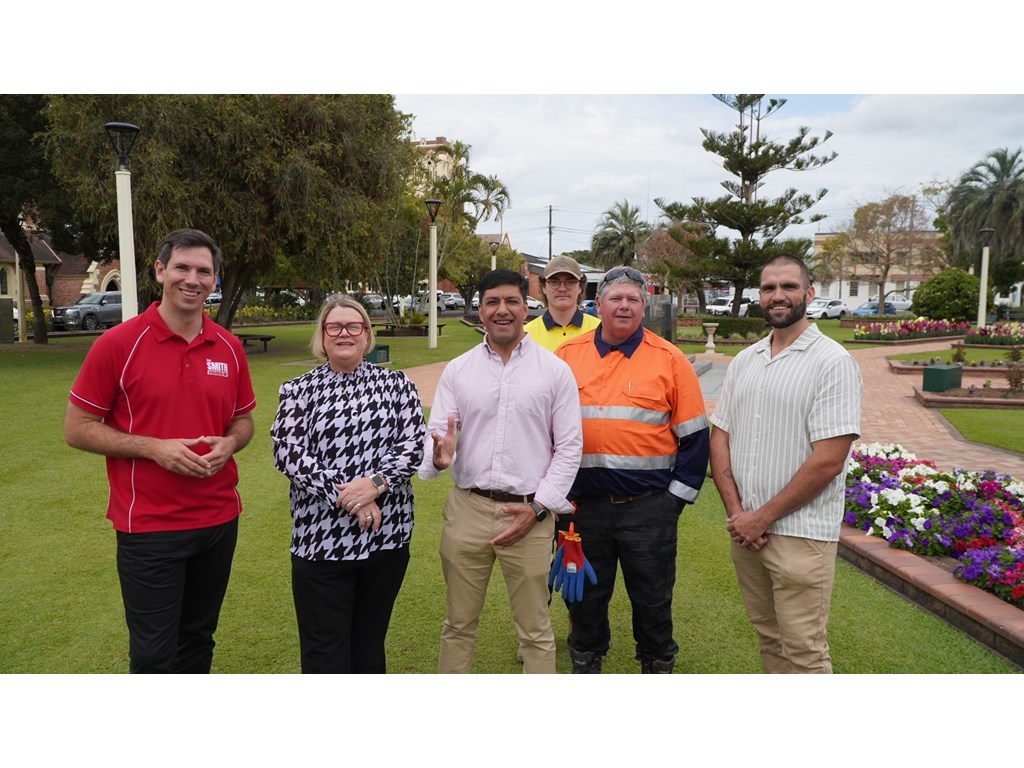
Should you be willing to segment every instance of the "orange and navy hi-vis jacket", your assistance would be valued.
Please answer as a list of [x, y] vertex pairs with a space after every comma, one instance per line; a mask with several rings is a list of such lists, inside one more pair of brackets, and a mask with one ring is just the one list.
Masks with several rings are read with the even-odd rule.
[[599, 337], [600, 329], [566, 341], [555, 353], [571, 367], [578, 384], [583, 422], [583, 458], [569, 499], [614, 495], [631, 496], [650, 491], [668, 490], [685, 502], [694, 502], [705, 479], [709, 454], [709, 427], [699, 380], [688, 359], [675, 346], [641, 327], [630, 339], [617, 347], [610, 347]]

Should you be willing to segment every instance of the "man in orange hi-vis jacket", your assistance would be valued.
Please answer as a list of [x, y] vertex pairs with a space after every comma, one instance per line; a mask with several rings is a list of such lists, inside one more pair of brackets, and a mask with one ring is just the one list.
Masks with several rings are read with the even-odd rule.
[[567, 341], [556, 352], [574, 371], [580, 394], [584, 441], [582, 463], [569, 497], [578, 507], [572, 519], [587, 559], [596, 573], [598, 583], [586, 585], [581, 599], [568, 604], [572, 628], [568, 640], [574, 673], [598, 673], [610, 645], [609, 604], [620, 563], [631, 604], [636, 655], [643, 673], [670, 673], [679, 647], [673, 638], [672, 601], [676, 570], [678, 517], [685, 504], [695, 502], [706, 475], [709, 451], [709, 428], [699, 381], [689, 361], [677, 347], [641, 326], [648, 294], [645, 276], [629, 266], [610, 269], [598, 286], [597, 297], [600, 328]]

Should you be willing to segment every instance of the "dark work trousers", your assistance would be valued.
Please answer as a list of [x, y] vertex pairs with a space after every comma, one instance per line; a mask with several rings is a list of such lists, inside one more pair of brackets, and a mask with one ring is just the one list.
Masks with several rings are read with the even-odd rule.
[[573, 650], [606, 655], [611, 639], [608, 610], [616, 579], [617, 565], [621, 564], [625, 587], [631, 603], [633, 633], [636, 644], [636, 658], [642, 661], [672, 658], [680, 650], [673, 637], [672, 600], [676, 571], [679, 504], [668, 491], [624, 504], [613, 504], [606, 498], [578, 499], [576, 513], [565, 521], [566, 528], [570, 519], [580, 535], [584, 555], [595, 570], [598, 580], [596, 586], [586, 582], [582, 601], [568, 604], [571, 626], [568, 644]]
[[362, 561], [314, 561], [292, 556], [292, 588], [300, 639], [301, 669], [303, 673], [386, 673], [385, 640], [394, 604], [406, 572], [410, 556], [409, 546], [377, 551]]
[[135, 673], [210, 673], [214, 646], [213, 637], [228, 584], [238, 529], [238, 518], [222, 525], [195, 530], [142, 533], [117, 532], [117, 564], [129, 635], [130, 672]]

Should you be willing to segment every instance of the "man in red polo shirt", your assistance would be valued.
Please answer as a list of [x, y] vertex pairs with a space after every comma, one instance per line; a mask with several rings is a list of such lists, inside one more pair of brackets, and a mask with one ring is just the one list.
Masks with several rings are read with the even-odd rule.
[[206, 233], [185, 228], [171, 233], [161, 244], [155, 265], [156, 279], [163, 286], [162, 298], [143, 313], [103, 333], [92, 346], [71, 392], [63, 431], [70, 446], [106, 456], [110, 495], [107, 515], [116, 530], [118, 571], [129, 634], [130, 672], [208, 673], [211, 667], [215, 632], [230, 573], [242, 503], [237, 492], [238, 469], [232, 455], [244, 448], [252, 437], [255, 399], [244, 352], [238, 338], [203, 315], [204, 301], [214, 288], [221, 261], [221, 250]]

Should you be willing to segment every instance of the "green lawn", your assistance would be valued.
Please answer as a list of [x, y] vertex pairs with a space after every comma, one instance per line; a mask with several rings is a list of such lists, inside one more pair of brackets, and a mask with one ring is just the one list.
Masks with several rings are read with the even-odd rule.
[[[114, 535], [104, 516], [107, 488], [102, 458], [70, 449], [63, 443], [61, 427], [67, 394], [92, 339], [60, 339], [43, 348], [29, 344], [0, 346], [0, 376], [7, 410], [5, 459], [0, 465], [0, 532], [0, 580], [4, 593], [0, 606], [0, 673], [121, 673], [127, 670], [127, 640], [114, 562]], [[269, 431], [281, 383], [308, 370], [310, 325], [255, 329], [276, 335], [268, 353], [254, 353], [249, 358], [258, 400], [255, 440], [238, 456], [244, 511], [232, 578], [222, 615], [213, 670], [223, 673], [297, 673], [298, 647], [289, 583], [287, 483], [271, 463]], [[839, 563], [830, 633], [837, 673], [1002, 673], [1014, 671], [1012, 666], [936, 618], [911, 605], [844, 563]], [[684, 513], [680, 530], [679, 575], [675, 598], [676, 636], [682, 648], [676, 671], [696, 673], [753, 673], [760, 670], [755, 641], [735, 586], [720, 502], [709, 479], [699, 502]], [[429, 483], [414, 481], [417, 497], [412, 563], [396, 608], [389, 639], [389, 667], [393, 672], [428, 673], [436, 671], [438, 640], [444, 612], [444, 586], [437, 553], [443, 501], [451, 480], [445, 478]], [[476, 671], [517, 674], [516, 642], [500, 572], [495, 574], [479, 633]], [[449, 358], [479, 342], [478, 333], [455, 322], [447, 324], [437, 350], [427, 351], [425, 337], [387, 339], [394, 368]], [[605, 668], [610, 672], [636, 673], [628, 605], [620, 584], [612, 604], [613, 646]], [[558, 636], [558, 671], [567, 672], [566, 612], [556, 599], [551, 611]]]

